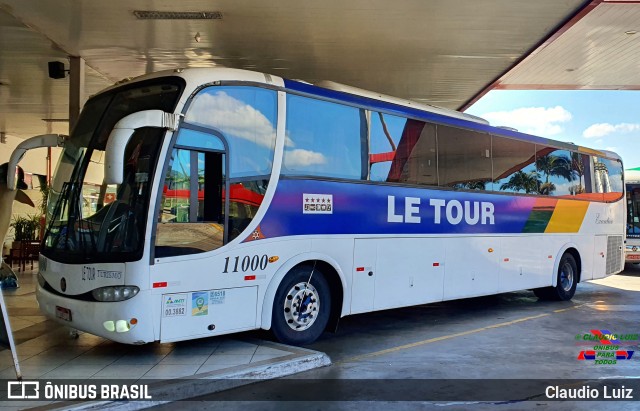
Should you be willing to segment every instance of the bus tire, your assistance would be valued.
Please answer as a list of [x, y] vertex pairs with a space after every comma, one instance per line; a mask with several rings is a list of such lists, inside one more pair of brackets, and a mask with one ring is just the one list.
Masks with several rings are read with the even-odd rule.
[[[303, 345], [312, 343], [324, 332], [331, 312], [331, 298], [329, 285], [319, 268], [308, 265], [302, 265], [293, 268], [283, 279], [276, 293], [273, 305], [272, 316], [272, 332], [280, 342], [293, 345]], [[311, 281], [306, 285], [312, 272]]]
[[545, 300], [568, 301], [574, 296], [577, 285], [578, 273], [577, 264], [574, 257], [569, 253], [564, 253], [558, 266], [557, 279], [557, 284], [556, 286], [534, 289], [534, 294], [540, 299]]

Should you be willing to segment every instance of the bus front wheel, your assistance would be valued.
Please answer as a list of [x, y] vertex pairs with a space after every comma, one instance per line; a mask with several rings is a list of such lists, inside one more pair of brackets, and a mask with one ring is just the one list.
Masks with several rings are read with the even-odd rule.
[[330, 288], [322, 272], [316, 267], [308, 265], [303, 265], [294, 268], [285, 276], [276, 293], [273, 305], [272, 316], [272, 332], [280, 342], [295, 345], [303, 345], [312, 343], [323, 333], [328, 322], [331, 309]]
[[570, 253], [565, 253], [562, 257], [559, 264], [557, 275], [557, 284], [556, 286], [534, 289], [534, 294], [539, 298], [545, 300], [553, 300], [568, 301], [574, 296], [577, 285], [578, 273], [577, 264], [574, 257]]

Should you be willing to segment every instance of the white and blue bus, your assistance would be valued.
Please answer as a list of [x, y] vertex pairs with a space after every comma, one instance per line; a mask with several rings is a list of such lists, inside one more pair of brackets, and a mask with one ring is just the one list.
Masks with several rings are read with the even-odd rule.
[[625, 263], [640, 264], [640, 168], [634, 168], [625, 170], [625, 179], [627, 214], [627, 231], [625, 253]]
[[219, 68], [178, 70], [147, 75], [107, 89], [88, 100], [69, 139], [44, 135], [25, 142], [12, 157], [13, 164], [28, 147], [60, 144], [64, 146], [51, 189], [47, 230], [41, 248], [38, 301], [45, 315], [69, 326], [124, 343], [170, 342], [256, 329], [271, 329], [280, 342], [310, 344], [345, 315], [533, 288], [539, 298], [570, 300], [578, 283], [622, 271], [625, 212], [622, 160], [614, 153], [593, 150], [489, 125], [480, 118], [327, 82], [315, 85], [254, 72]]

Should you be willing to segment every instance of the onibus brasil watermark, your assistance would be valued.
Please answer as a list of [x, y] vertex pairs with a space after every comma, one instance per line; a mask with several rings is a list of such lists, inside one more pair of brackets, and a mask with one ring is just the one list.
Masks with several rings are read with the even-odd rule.
[[148, 400], [153, 398], [149, 393], [149, 388], [147, 384], [119, 384], [113, 383], [105, 384], [101, 383], [97, 384], [82, 383], [78, 384], [72, 383], [67, 383], [31, 381], [7, 381], [7, 399], [12, 400], [28, 399], [31, 400]]
[[621, 361], [632, 360], [635, 351], [629, 350], [630, 346], [637, 345], [640, 339], [640, 335], [636, 333], [626, 334], [619, 334], [613, 333], [608, 330], [600, 330], [592, 329], [590, 333], [578, 334], [574, 337], [578, 345], [588, 345], [593, 349], [583, 350], [579, 352], [577, 359], [581, 361], [592, 360], [597, 365], [614, 365]]

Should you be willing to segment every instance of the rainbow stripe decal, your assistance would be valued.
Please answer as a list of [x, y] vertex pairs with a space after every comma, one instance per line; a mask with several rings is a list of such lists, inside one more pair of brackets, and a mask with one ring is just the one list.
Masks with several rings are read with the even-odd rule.
[[530, 213], [522, 233], [575, 233], [579, 231], [589, 206], [589, 202], [572, 200], [548, 198], [536, 198], [534, 205]]
[[447, 190], [425, 189], [395, 186], [373, 186], [365, 184], [309, 180], [285, 179], [280, 181], [272, 202], [259, 227], [264, 238], [294, 235], [333, 234], [470, 234], [529, 233], [578, 233], [591, 202], [558, 198], [493, 195], [481, 192], [456, 192]]

